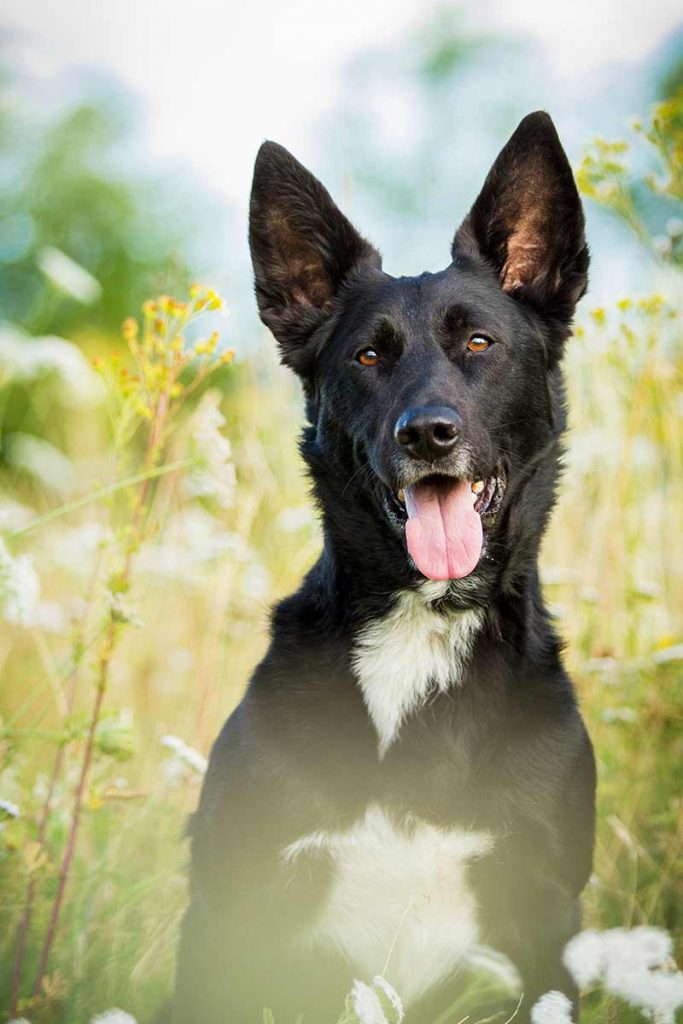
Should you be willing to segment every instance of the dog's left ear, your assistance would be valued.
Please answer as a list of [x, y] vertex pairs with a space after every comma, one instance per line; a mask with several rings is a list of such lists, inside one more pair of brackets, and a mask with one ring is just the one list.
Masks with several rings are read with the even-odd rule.
[[502, 288], [511, 295], [532, 305], [566, 336], [568, 332], [576, 303], [586, 290], [589, 256], [584, 234], [584, 216], [571, 168], [551, 119], [545, 112], [539, 111], [524, 118], [496, 160], [471, 211], [456, 233], [452, 250], [454, 260], [460, 254], [484, 258], [499, 275]]
[[267, 141], [260, 148], [255, 165], [250, 204], [249, 239], [255, 278], [255, 288], [260, 316], [278, 341], [283, 361], [305, 379], [309, 373], [312, 355], [310, 339], [332, 312], [336, 295], [344, 282], [364, 268], [380, 268], [381, 256], [356, 230], [338, 208], [323, 185], [281, 145]]

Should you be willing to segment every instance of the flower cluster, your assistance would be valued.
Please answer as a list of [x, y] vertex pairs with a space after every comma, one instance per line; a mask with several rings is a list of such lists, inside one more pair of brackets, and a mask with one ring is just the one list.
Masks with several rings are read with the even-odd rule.
[[16, 818], [20, 817], [20, 810], [17, 804], [9, 800], [0, 797], [0, 819], [3, 817]]
[[659, 1024], [673, 1024], [676, 1011], [683, 1003], [683, 972], [676, 971], [672, 958], [672, 940], [666, 931], [658, 928], [643, 926], [629, 930], [618, 928], [602, 932], [587, 930], [574, 937], [563, 952], [565, 965], [581, 989], [598, 982], [609, 992], [643, 1011]]
[[13, 327], [2, 325], [0, 329], [0, 370], [12, 380], [30, 384], [49, 376], [56, 383], [56, 393], [63, 403], [72, 406], [87, 405], [101, 396], [101, 383], [77, 345], [60, 337], [52, 336], [32, 337]]
[[[582, 193], [617, 214], [630, 225], [642, 242], [651, 248], [657, 256], [679, 264], [683, 258], [683, 223], [679, 217], [672, 217], [667, 220], [663, 231], [653, 237], [647, 226], [649, 218], [643, 204], [637, 199], [629, 164], [632, 146], [624, 140], [610, 141], [597, 138], [584, 156], [576, 172], [577, 182]], [[647, 146], [654, 157], [656, 171], [642, 177], [642, 184], [651, 194], [679, 203], [683, 198], [683, 175], [681, 171], [683, 152], [683, 140], [681, 129], [683, 122], [683, 91], [677, 95], [653, 107], [649, 117], [632, 125], [634, 131]]]
[[204, 775], [208, 764], [206, 758], [198, 751], [184, 742], [181, 738], [170, 734], [162, 737], [161, 742], [162, 746], [172, 751], [173, 756], [167, 765], [169, 781], [174, 782], [187, 775], [187, 768], [194, 775], [200, 777]]
[[118, 1008], [112, 1008], [94, 1016], [91, 1020], [91, 1024], [136, 1024], [135, 1018], [130, 1014]]
[[233, 504], [236, 481], [235, 467], [232, 461], [232, 451], [230, 442], [221, 432], [227, 421], [220, 410], [220, 395], [216, 390], [210, 390], [203, 395], [191, 422], [191, 452], [194, 457], [195, 466], [185, 479], [185, 488], [191, 496], [213, 499], [221, 509], [227, 509]]
[[541, 997], [531, 1010], [531, 1024], [572, 1024], [571, 1012], [572, 1008], [570, 1001], [564, 994], [552, 990]]
[[[129, 1013], [118, 1008], [111, 1008], [91, 1018], [90, 1024], [137, 1024], [136, 1019]], [[9, 1024], [30, 1024], [29, 1020], [23, 1018], [15, 1018], [9, 1021]]]
[[0, 616], [13, 624], [27, 626], [33, 623], [40, 593], [40, 582], [30, 555], [12, 556], [0, 536]]
[[[202, 314], [222, 308], [223, 300], [211, 289], [195, 284], [190, 290], [190, 300], [186, 302], [167, 295], [145, 301], [142, 308], [142, 325], [133, 317], [126, 318], [122, 326], [122, 335], [133, 361], [133, 368], [124, 365], [119, 352], [108, 362], [101, 358], [95, 359], [93, 364], [138, 415], [149, 420], [153, 420], [160, 402], [166, 403], [185, 395], [218, 368], [230, 362], [235, 354], [231, 349], [216, 355], [219, 337], [216, 331], [192, 344], [187, 341], [184, 331]], [[180, 381], [184, 371], [199, 360], [193, 381], [187, 385]]]

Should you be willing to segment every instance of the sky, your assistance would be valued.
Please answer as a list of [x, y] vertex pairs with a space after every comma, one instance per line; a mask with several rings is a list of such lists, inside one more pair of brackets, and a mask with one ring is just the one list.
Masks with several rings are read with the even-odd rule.
[[[45, 0], [3, 0], [2, 27], [12, 33], [12, 46], [25, 68], [38, 78], [85, 66], [117, 76], [142, 101], [145, 147], [151, 157], [186, 166], [217, 194], [243, 208], [247, 198], [254, 154], [264, 137], [276, 138], [305, 160], [315, 150], [313, 132], [328, 110], [333, 110], [344, 66], [359, 50], [390, 44], [425, 16], [434, 0], [346, 0], [342, 4], [315, 0], [253, 0], [239, 4], [209, 0], [72, 0], [48, 5]], [[547, 0], [464, 0], [463, 6], [474, 25], [534, 38], [559, 75], [575, 79], [611, 62], [643, 60], [682, 21], [680, 0], [574, 0], [570, 3]]]

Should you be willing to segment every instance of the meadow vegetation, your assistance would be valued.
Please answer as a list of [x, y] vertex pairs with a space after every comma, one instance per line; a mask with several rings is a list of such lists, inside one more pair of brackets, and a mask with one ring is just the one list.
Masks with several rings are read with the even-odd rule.
[[[321, 538], [295, 446], [302, 406], [292, 377], [276, 366], [273, 344], [266, 335], [240, 359], [240, 338], [228, 338], [238, 354], [194, 319], [221, 300], [209, 289], [195, 288], [183, 302], [163, 296], [124, 323], [118, 355], [91, 337], [83, 348], [54, 338], [31, 341], [5, 325], [0, 333], [0, 427], [2, 444], [0, 532], [0, 1020], [22, 1015], [35, 1024], [78, 1024], [115, 1005], [146, 1023], [169, 992], [178, 925], [186, 897], [183, 822], [195, 804], [209, 746], [266, 646], [268, 604], [293, 589], [315, 557]], [[543, 551], [543, 578], [597, 753], [599, 825], [594, 874], [585, 895], [585, 926], [599, 930], [647, 925], [665, 928], [679, 945], [659, 956], [665, 974], [683, 938], [683, 799], [681, 795], [683, 628], [683, 329], [679, 313], [683, 249], [683, 97], [659, 105], [635, 128], [630, 142], [595, 142], [577, 171], [582, 192], [620, 217], [659, 261], [662, 293], [627, 296], [608, 309], [585, 303], [566, 359], [571, 426], [559, 503]], [[641, 1020], [637, 996], [586, 974], [585, 1021], [625, 1024]], [[344, 1020], [356, 1019], [375, 998], [390, 1020], [390, 998], [376, 988], [348, 1004]], [[479, 1019], [466, 997], [453, 1021]], [[649, 1020], [675, 1020], [662, 1001]]]

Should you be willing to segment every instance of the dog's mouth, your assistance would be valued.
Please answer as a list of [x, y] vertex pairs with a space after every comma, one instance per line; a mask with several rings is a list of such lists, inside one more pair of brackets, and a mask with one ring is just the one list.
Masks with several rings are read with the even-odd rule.
[[389, 518], [396, 527], [404, 530], [408, 551], [419, 571], [428, 578], [438, 580], [460, 579], [471, 574], [479, 563], [483, 551], [485, 530], [491, 527], [495, 515], [500, 508], [505, 488], [503, 472], [478, 480], [442, 475], [430, 475], [396, 492], [385, 487], [385, 505]]

